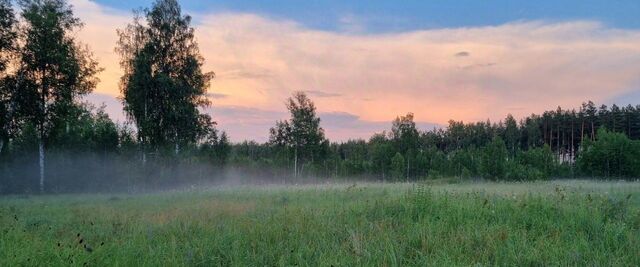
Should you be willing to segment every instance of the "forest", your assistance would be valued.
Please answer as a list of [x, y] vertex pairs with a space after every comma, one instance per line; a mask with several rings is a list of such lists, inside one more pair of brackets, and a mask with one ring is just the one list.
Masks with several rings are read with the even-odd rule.
[[73, 14], [73, 8], [64, 0], [21, 0], [15, 4], [8, 0], [0, 0], [0, 193], [126, 191], [143, 190], [181, 185], [226, 183], [231, 181], [265, 183], [353, 180], [396, 182], [451, 177], [466, 179], [511, 180], [518, 181], [557, 178], [636, 179], [640, 174], [640, 106], [597, 105], [592, 101], [518, 118], [508, 115], [501, 121], [466, 122], [451, 120], [448, 125], [431, 129], [417, 129], [413, 113], [400, 115], [390, 122], [389, 130], [374, 134], [367, 140], [356, 139], [344, 142], [333, 142], [327, 139], [313, 101], [303, 91], [293, 92], [285, 104], [291, 118], [275, 122], [269, 133], [269, 141], [264, 143], [249, 141], [231, 144], [223, 126], [201, 110], [213, 104], [205, 95], [216, 73], [203, 70], [204, 59], [200, 54], [190, 16], [182, 14], [178, 1], [162, 0], [136, 13], [128, 26], [118, 31], [119, 40], [115, 47], [124, 74], [120, 81], [121, 100], [128, 119], [126, 123], [116, 124], [101, 107], [96, 107], [83, 100], [98, 84], [97, 74], [102, 70], [89, 48], [75, 39], [73, 32], [81, 29], [83, 23]]

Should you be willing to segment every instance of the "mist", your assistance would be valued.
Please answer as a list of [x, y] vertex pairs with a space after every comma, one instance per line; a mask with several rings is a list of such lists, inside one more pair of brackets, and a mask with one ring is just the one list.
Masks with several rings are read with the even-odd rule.
[[[236, 164], [219, 165], [194, 159], [189, 159], [148, 155], [143, 163], [140, 154], [130, 155], [122, 155], [106, 153], [57, 151], [47, 153], [45, 169], [45, 192], [54, 194], [65, 193], [142, 193], [160, 191], [222, 186], [304, 184], [326, 183], [353, 180], [348, 178], [334, 179], [312, 175], [306, 175], [295, 178], [291, 169], [275, 167], [274, 168], [243, 166]], [[37, 153], [28, 153], [13, 158], [0, 164], [0, 194], [26, 194], [37, 193], [39, 189], [39, 168], [37, 158]]]

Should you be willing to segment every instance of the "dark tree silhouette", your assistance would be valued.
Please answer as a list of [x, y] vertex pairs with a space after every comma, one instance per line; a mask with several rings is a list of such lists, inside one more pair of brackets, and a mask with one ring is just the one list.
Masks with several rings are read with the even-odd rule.
[[56, 119], [65, 115], [75, 103], [78, 97], [90, 93], [94, 88], [98, 80], [95, 76], [100, 70], [88, 51], [73, 39], [73, 31], [82, 25], [79, 19], [74, 16], [71, 8], [64, 0], [24, 0], [20, 2], [24, 24], [20, 32], [23, 43], [18, 52], [18, 66], [15, 76], [16, 91], [15, 95], [18, 116], [35, 126], [39, 142], [40, 192], [45, 191], [45, 150], [47, 140]]
[[314, 103], [302, 92], [295, 92], [287, 101], [286, 106], [290, 113], [290, 119], [276, 122], [276, 126], [270, 129], [270, 143], [284, 149], [292, 150], [294, 157], [294, 176], [298, 176], [299, 170], [307, 162], [312, 163], [317, 160], [321, 160], [321, 157], [328, 143], [325, 138], [324, 131], [320, 126], [320, 119], [316, 114], [316, 109]]
[[118, 32], [120, 38], [116, 50], [121, 55], [121, 65], [125, 73], [121, 80], [122, 98], [126, 114], [136, 125], [139, 142], [155, 150], [173, 143], [176, 155], [182, 146], [193, 144], [206, 136], [213, 124], [209, 116], [200, 112], [199, 108], [208, 106], [210, 102], [206, 97], [206, 91], [214, 74], [210, 72], [203, 72], [202, 67], [204, 60], [200, 54], [194, 35], [194, 29], [190, 26], [192, 17], [182, 14], [179, 4], [174, 0], [158, 0], [148, 9], [136, 14], [133, 22]]

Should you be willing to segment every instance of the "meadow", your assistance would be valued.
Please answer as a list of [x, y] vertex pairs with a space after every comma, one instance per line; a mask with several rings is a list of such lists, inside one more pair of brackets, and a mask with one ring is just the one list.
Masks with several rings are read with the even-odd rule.
[[518, 183], [464, 182], [451, 180], [442, 182], [385, 184], [377, 183], [345, 183], [291, 186], [245, 186], [219, 187], [140, 194], [86, 194], [0, 197], [0, 266], [322, 266], [457, 266], [480, 265], [541, 266], [640, 266], [640, 182], [608, 182], [569, 180]]

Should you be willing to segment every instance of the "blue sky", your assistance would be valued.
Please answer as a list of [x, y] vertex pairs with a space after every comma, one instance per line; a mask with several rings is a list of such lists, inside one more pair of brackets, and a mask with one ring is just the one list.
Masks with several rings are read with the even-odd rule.
[[[472, 0], [449, 1], [445, 0], [423, 1], [416, 0], [396, 1], [312, 0], [304, 1], [296, 0], [232, 1], [234, 0], [210, 1], [185, 0], [180, 2], [185, 9], [192, 12], [237, 12], [258, 14], [271, 17], [292, 20], [310, 28], [333, 31], [343, 31], [346, 23], [356, 23], [361, 26], [358, 30], [369, 33], [408, 31], [421, 29], [466, 27], [498, 25], [515, 21], [530, 20], [560, 21], [579, 20], [599, 21], [610, 27], [629, 29], [640, 28], [640, 1], [636, 0], [566, 0], [519, 1], [509, 0], [496, 0], [490, 1]], [[150, 0], [121, 1], [117, 0], [96, 0], [97, 3], [119, 9], [127, 10], [150, 5]]]

